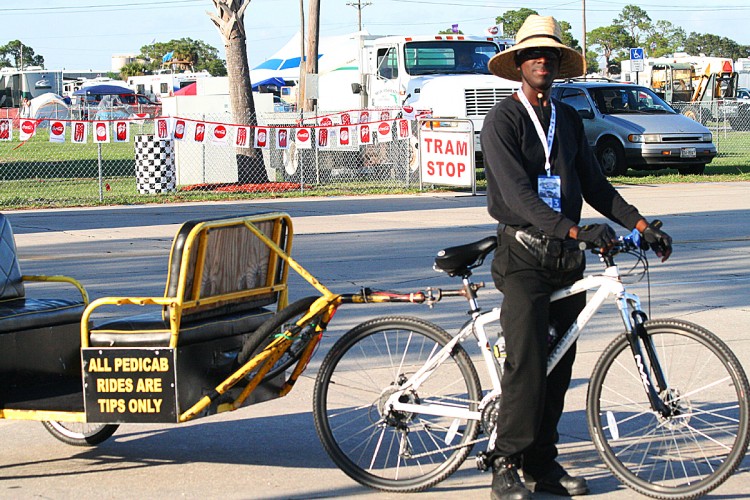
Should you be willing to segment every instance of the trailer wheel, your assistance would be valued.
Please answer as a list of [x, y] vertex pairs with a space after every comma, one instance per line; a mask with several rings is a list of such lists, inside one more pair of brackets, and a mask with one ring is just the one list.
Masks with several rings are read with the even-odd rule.
[[60, 441], [69, 445], [76, 446], [94, 446], [103, 442], [113, 435], [120, 425], [114, 424], [88, 423], [62, 422], [53, 421], [43, 421], [42, 423], [46, 430], [54, 437]]

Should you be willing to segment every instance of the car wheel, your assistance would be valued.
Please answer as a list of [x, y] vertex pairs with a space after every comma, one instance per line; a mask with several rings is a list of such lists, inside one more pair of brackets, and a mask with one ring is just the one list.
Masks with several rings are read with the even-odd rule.
[[626, 162], [623, 148], [619, 142], [613, 139], [603, 139], [597, 146], [596, 155], [602, 171], [607, 177], [624, 175], [628, 169]]
[[701, 163], [699, 164], [695, 164], [684, 167], [678, 167], [678, 170], [681, 175], [702, 175], [705, 171], [706, 163]]

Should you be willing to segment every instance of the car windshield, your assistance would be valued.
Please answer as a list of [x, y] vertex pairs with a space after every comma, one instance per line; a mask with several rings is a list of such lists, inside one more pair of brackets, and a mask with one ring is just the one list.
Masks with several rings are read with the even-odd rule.
[[644, 87], [638, 87], [630, 85], [617, 86], [595, 87], [590, 89], [591, 96], [602, 114], [621, 114], [632, 113], [663, 114], [665, 113], [674, 114], [675, 112], [670, 106], [650, 90]]

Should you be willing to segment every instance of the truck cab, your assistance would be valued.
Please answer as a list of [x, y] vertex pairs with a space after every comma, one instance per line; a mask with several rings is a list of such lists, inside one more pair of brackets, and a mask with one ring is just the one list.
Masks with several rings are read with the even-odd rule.
[[[510, 40], [500, 43], [492, 38], [456, 35], [382, 37], [367, 41], [363, 53], [363, 74], [364, 86], [353, 86], [362, 93], [362, 107], [388, 107], [408, 105], [417, 110], [431, 111], [432, 115], [447, 118], [462, 118], [472, 120], [475, 132], [475, 151], [480, 152], [479, 137], [485, 115], [495, 103], [509, 96], [520, 87], [520, 83], [502, 79], [491, 74], [487, 66], [490, 58], [510, 44]], [[481, 160], [481, 152], [476, 159]]]

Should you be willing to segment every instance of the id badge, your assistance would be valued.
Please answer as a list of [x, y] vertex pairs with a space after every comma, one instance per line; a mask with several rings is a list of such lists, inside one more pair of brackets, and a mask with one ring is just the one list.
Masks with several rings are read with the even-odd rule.
[[538, 194], [543, 201], [554, 210], [561, 213], [561, 184], [560, 177], [555, 175], [548, 176], [544, 175], [540, 175], [538, 178]]

